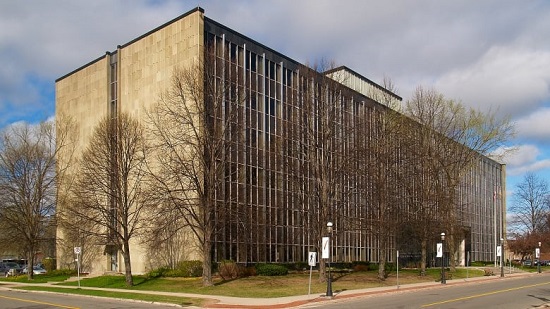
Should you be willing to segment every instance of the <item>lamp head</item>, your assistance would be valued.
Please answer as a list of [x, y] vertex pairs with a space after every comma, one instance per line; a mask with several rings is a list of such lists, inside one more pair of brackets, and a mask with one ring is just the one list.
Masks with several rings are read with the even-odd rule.
[[332, 232], [333, 224], [333, 223], [329, 221], [328, 223], [327, 221], [327, 230], [330, 234]]
[[442, 241], [445, 240], [445, 234], [443, 231], [441, 234], [441, 239]]

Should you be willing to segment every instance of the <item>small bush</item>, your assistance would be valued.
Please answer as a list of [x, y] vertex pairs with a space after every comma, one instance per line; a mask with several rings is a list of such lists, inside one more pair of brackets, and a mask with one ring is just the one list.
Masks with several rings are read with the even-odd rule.
[[177, 266], [178, 276], [181, 277], [198, 277], [202, 276], [203, 269], [202, 265], [202, 261], [194, 260], [190, 261], [183, 261], [179, 262]]
[[164, 277], [167, 271], [171, 270], [167, 267], [161, 267], [156, 269], [155, 269], [148, 272], [146, 275], [147, 278], [155, 278]]
[[364, 261], [356, 261], [351, 263], [353, 268], [352, 267], [353, 271], [368, 271], [369, 269], [369, 264], [371, 263]]
[[157, 269], [152, 270], [146, 275], [148, 278], [171, 277], [198, 277], [202, 275], [202, 262], [195, 260], [193, 261], [181, 261], [177, 264], [175, 269], [171, 269], [167, 267], [161, 267]]
[[331, 268], [341, 270], [351, 269], [353, 268], [353, 264], [350, 262], [330, 262]]
[[385, 271], [387, 272], [391, 272], [395, 271], [397, 267], [396, 268], [396, 264], [392, 263], [386, 263], [385, 266]]
[[256, 267], [256, 271], [258, 275], [265, 276], [283, 276], [288, 274], [288, 269], [285, 267], [281, 265], [271, 264], [257, 264]]
[[378, 269], [378, 263], [370, 263], [368, 266], [368, 270], [373, 271], [377, 271]]
[[494, 273], [491, 269], [487, 268], [485, 268], [484, 271], [484, 276], [493, 276], [494, 274]]
[[309, 264], [305, 262], [296, 262], [295, 264], [294, 262], [292, 269], [297, 271], [301, 271], [306, 270], [310, 268]]
[[255, 276], [257, 275], [256, 270], [257, 269], [253, 266], [248, 266], [238, 265], [238, 276], [240, 277], [244, 277]]
[[44, 258], [42, 262], [44, 266], [44, 269], [49, 273], [56, 269], [56, 259], [50, 258]]
[[55, 270], [55, 269], [50, 272], [49, 270], [47, 273], [48, 275], [55, 276], [72, 276], [77, 275], [77, 271], [76, 270], [68, 269], [63, 269]]
[[229, 280], [238, 278], [239, 274], [239, 269], [237, 265], [234, 261], [230, 260], [225, 260], [221, 261], [218, 267], [218, 272], [220, 276], [221, 276], [223, 280]]
[[493, 261], [472, 261], [470, 264], [470, 266], [480, 267], [484, 267], [490, 265], [488, 266], [492, 265]]
[[354, 263], [353, 267], [353, 271], [357, 272], [361, 272], [368, 271], [369, 269], [369, 264], [368, 262], [366, 263]]

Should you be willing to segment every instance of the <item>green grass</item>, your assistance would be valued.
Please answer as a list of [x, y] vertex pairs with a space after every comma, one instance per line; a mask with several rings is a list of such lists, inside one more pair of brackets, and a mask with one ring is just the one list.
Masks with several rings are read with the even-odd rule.
[[[40, 285], [13, 287], [28, 290], [36, 290], [127, 299], [132, 299], [153, 302], [173, 303], [185, 306], [202, 306], [209, 300], [200, 299], [200, 295], [218, 295], [251, 298], [270, 298], [308, 294], [309, 282], [309, 271], [301, 273], [295, 273], [284, 276], [269, 277], [263, 276], [255, 276], [226, 281], [218, 277], [214, 279], [215, 286], [209, 287], [203, 287], [201, 278], [149, 278], [145, 276], [134, 276], [134, 286], [126, 288], [124, 275], [113, 276], [85, 277], [80, 280], [81, 289], [77, 289], [78, 281], [58, 282], [48, 286]], [[425, 276], [419, 276], [419, 270], [414, 269], [400, 270], [398, 279], [395, 271], [391, 272], [386, 280], [378, 280], [376, 271], [333, 273], [333, 291], [354, 290], [378, 287], [402, 285], [421, 282], [431, 282], [438, 281], [440, 277], [440, 268], [427, 269]], [[44, 275], [30, 281], [23, 276], [0, 279], [0, 284], [7, 284], [11, 282], [38, 283], [59, 281], [63, 277]], [[483, 276], [483, 270], [458, 268], [453, 274], [453, 280], [469, 277]], [[313, 273], [311, 283], [311, 294], [324, 294], [326, 290], [326, 282], [320, 282], [318, 273]], [[173, 292], [197, 294], [197, 298], [142, 294], [137, 291], [152, 291]], [[85, 287], [119, 289], [115, 292], [95, 290], [89, 290]]]
[[117, 292], [105, 291], [91, 290], [67, 288], [36, 286], [26, 286], [24, 287], [18, 287], [18, 289], [40, 291], [45, 291], [61, 293], [82, 295], [113, 298], [138, 300], [148, 302], [166, 303], [177, 304], [183, 306], [201, 306], [205, 303], [203, 299], [182, 297], [159, 295], [142, 294], [127, 292]]
[[[126, 287], [124, 276], [105, 276], [83, 279], [80, 283], [82, 287], [115, 288], [125, 290], [136, 290], [176, 292], [210, 295], [218, 295], [253, 298], [266, 298], [303, 295], [308, 293], [309, 281], [309, 273], [304, 273], [273, 277], [257, 276], [242, 278], [236, 280], [224, 281], [219, 278], [214, 279], [215, 285], [211, 287], [203, 287], [201, 278], [147, 278], [143, 276], [134, 276], [134, 287]], [[350, 290], [397, 285], [397, 273], [393, 271], [385, 281], [377, 279], [375, 271], [338, 274], [334, 273], [333, 290]], [[428, 269], [425, 276], [419, 276], [419, 270], [399, 270], [399, 285], [421, 282], [430, 282], [437, 281], [440, 277], [440, 269]], [[483, 276], [483, 272], [479, 270], [473, 270], [458, 269], [453, 274], [453, 279], [479, 276]], [[323, 293], [326, 289], [326, 283], [319, 281], [318, 273], [313, 273], [311, 287], [311, 293]], [[77, 286], [78, 282], [65, 282], [59, 284], [67, 286]]]
[[27, 275], [21, 275], [12, 277], [4, 278], [5, 277], [0, 277], [0, 282], [9, 282], [32, 283], [38, 283], [57, 282], [61, 282], [66, 280], [71, 277], [70, 275], [62, 274], [43, 274], [41, 275], [34, 275], [34, 278], [31, 280], [28, 279]]
[[[533, 272], [538, 272], [538, 270], [537, 266], [525, 266], [521, 265], [523, 266], [516, 266], [517, 268], [527, 272], [530, 272], [535, 273]], [[550, 270], [550, 266], [541, 266], [541, 272], [547, 272]]]

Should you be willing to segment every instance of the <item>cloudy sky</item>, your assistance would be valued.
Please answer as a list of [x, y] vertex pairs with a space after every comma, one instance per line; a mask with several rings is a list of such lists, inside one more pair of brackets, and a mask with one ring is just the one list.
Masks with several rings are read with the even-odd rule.
[[432, 87], [449, 97], [484, 111], [497, 111], [500, 116], [510, 116], [516, 125], [517, 136], [510, 144], [519, 150], [507, 159], [508, 195], [528, 171], [533, 172], [550, 182], [550, 2], [543, 0], [464, 0], [460, 1], [424, 0], [367, 1], [363, 0], [285, 0], [272, 1], [174, 0], [96, 0], [92, 1], [62, 0], [0, 0], [0, 128], [18, 121], [36, 122], [54, 116], [55, 79], [60, 77], [156, 27], [200, 5], [207, 16], [300, 62], [314, 62], [320, 59], [334, 60], [338, 65], [346, 65], [379, 84], [385, 76], [392, 79], [402, 97], [407, 100], [417, 86]]

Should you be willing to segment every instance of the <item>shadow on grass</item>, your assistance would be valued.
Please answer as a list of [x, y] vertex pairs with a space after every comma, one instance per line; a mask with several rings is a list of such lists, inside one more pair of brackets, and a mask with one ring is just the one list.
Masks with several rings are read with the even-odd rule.
[[241, 279], [243, 278], [233, 278], [231, 279], [222, 279], [221, 281], [217, 282], [214, 283], [213, 286], [224, 286], [222, 285], [227, 284], [233, 282], [237, 280]]
[[331, 272], [332, 276], [332, 281], [335, 282], [350, 275], [352, 273], [348, 271], [333, 271]]

